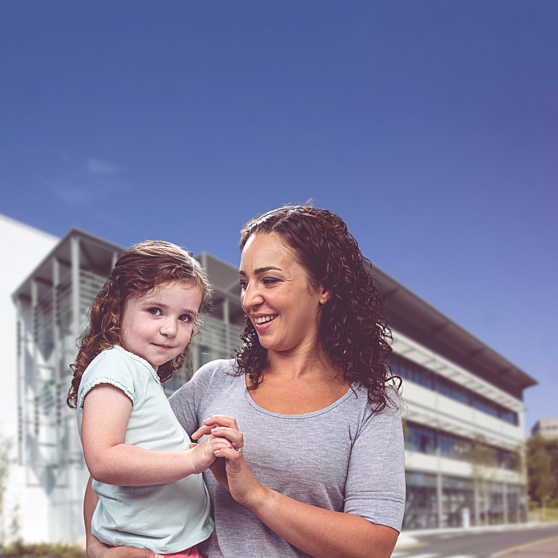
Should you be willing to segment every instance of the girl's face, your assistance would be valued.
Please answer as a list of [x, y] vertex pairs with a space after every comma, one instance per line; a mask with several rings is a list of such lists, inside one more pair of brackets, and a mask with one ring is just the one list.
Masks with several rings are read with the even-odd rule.
[[199, 288], [179, 281], [175, 281], [157, 286], [147, 293], [141, 295], [128, 298], [121, 314], [122, 345], [124, 349], [144, 359], [157, 371], [159, 366], [173, 359], [183, 351], [190, 340], [195, 320], [202, 302], [202, 295]]
[[252, 322], [258, 334], [261, 345], [268, 350], [280, 352], [303, 350], [313, 350], [319, 347], [319, 317], [320, 301], [327, 297], [327, 293], [321, 288], [313, 289], [308, 280], [305, 269], [297, 263], [292, 252], [282, 241], [280, 236], [273, 234], [256, 234], [247, 241], [242, 253], [239, 276], [242, 289], [241, 300], [244, 311]]

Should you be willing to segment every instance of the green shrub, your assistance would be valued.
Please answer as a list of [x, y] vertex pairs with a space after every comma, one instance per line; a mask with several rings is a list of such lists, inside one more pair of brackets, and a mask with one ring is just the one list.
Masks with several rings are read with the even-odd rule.
[[26, 544], [18, 542], [12, 546], [4, 548], [3, 556], [10, 558], [86, 558], [86, 553], [81, 547], [61, 544], [50, 544], [46, 543], [36, 544]]

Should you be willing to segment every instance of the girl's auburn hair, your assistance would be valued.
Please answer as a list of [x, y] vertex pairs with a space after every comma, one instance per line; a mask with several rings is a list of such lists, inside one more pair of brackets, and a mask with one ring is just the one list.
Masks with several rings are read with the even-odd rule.
[[[109, 277], [97, 295], [89, 311], [87, 331], [78, 339], [79, 350], [75, 362], [69, 366], [73, 371], [73, 377], [67, 399], [68, 406], [76, 409], [78, 391], [83, 373], [95, 357], [105, 350], [121, 344], [121, 314], [128, 299], [145, 294], [157, 286], [171, 282], [179, 281], [198, 288], [202, 295], [202, 303], [210, 295], [211, 287], [200, 265], [191, 254], [174, 244], [162, 241], [146, 241], [133, 246], [119, 258]], [[157, 373], [161, 382], [165, 382], [176, 372], [180, 371], [184, 363], [189, 356], [192, 339], [199, 331], [199, 325], [196, 319], [193, 336], [184, 350], [174, 359], [158, 367]]]
[[[370, 261], [363, 256], [356, 241], [341, 218], [328, 210], [317, 209], [308, 204], [300, 206], [285, 206], [266, 213], [249, 221], [241, 231], [240, 246], [241, 251], [251, 236], [258, 234], [277, 234], [292, 252], [298, 264], [305, 269], [310, 284], [314, 289], [321, 285], [332, 293], [329, 299], [322, 307], [319, 333], [322, 346], [331, 360], [342, 371], [344, 380], [367, 390], [369, 403], [374, 412], [380, 411], [392, 403], [394, 394], [399, 392], [402, 379], [392, 374], [388, 361], [392, 351], [389, 341], [393, 338], [388, 324], [380, 285], [373, 278], [365, 265]], [[238, 375], [245, 374], [249, 376], [251, 389], [256, 389], [263, 380], [262, 372], [266, 365], [267, 351], [261, 345], [251, 321], [246, 317], [244, 330], [241, 336], [244, 345], [237, 351], [235, 370]]]

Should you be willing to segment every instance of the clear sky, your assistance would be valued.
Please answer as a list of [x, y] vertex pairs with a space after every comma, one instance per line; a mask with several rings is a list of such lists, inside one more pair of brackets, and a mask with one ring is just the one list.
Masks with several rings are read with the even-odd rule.
[[252, 216], [287, 202], [299, 203], [310, 199], [342, 216], [366, 255], [378, 266], [538, 380], [540, 385], [526, 391], [528, 428], [539, 418], [558, 416], [558, 261], [557, 254], [558, 162], [558, 4], [555, 0], [301, 1], [101, 1], [92, 2], [22, 0], [0, 4], [0, 213], [60, 237], [73, 225], [125, 246], [148, 238], [174, 241], [197, 253], [204, 250], [237, 265], [239, 227]]

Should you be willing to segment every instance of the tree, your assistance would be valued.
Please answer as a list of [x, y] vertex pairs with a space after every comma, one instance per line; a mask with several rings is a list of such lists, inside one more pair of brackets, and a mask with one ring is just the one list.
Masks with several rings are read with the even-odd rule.
[[536, 435], [528, 440], [527, 445], [527, 464], [529, 483], [529, 495], [531, 499], [538, 502], [543, 508], [546, 504], [547, 500], [558, 497], [558, 440], [550, 440], [546, 439], [540, 435]]
[[11, 455], [11, 451], [13, 444], [11, 439], [0, 436], [0, 549], [4, 546], [5, 533], [4, 530], [4, 521], [5, 504], [4, 499], [9, 477], [10, 469], [14, 461]]
[[[497, 456], [495, 450], [489, 446], [484, 436], [478, 433], [473, 440], [471, 445], [467, 453], [467, 458], [471, 465], [471, 475], [474, 481], [476, 494], [480, 501], [477, 500], [476, 513], [476, 518], [477, 524], [488, 524], [489, 506], [489, 489], [490, 483], [495, 479], [495, 473], [498, 462]], [[482, 510], [478, 507], [482, 503]]]

